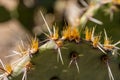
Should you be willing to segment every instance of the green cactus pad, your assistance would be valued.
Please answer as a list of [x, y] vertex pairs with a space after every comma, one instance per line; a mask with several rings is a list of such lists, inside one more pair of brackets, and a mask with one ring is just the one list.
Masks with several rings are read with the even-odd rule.
[[[27, 77], [28, 75], [28, 79], [26, 80], [109, 80], [108, 72], [107, 67], [107, 65], [101, 60], [101, 56], [106, 54], [104, 54], [98, 49], [92, 47], [91, 42], [83, 41], [77, 44], [74, 42], [72, 42], [66, 41], [61, 49], [63, 61], [64, 61], [64, 65], [63, 66], [61, 62], [60, 59], [58, 63], [57, 58], [57, 50], [53, 49], [49, 49], [41, 51], [41, 49], [38, 54], [34, 55], [34, 56], [31, 62], [33, 63], [33, 68], [29, 71], [28, 72]], [[120, 78], [120, 71], [118, 58], [117, 56], [113, 56], [110, 54], [108, 55], [109, 59], [109, 64], [113, 75], [115, 80], [119, 80]], [[79, 66], [80, 72], [78, 72], [76, 66], [74, 61], [68, 69], [68, 66], [70, 62], [71, 58], [70, 59], [71, 52], [76, 52], [78, 55], [76, 60]], [[22, 75], [18, 78], [17, 76], [15, 80], [21, 80]]]

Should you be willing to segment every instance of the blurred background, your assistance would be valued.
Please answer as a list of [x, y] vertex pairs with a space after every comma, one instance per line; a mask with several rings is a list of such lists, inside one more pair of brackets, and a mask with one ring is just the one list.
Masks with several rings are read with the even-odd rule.
[[[21, 39], [22, 40], [26, 41], [26, 36], [29, 35], [33, 35], [37, 34], [41, 40], [42, 38], [41, 36], [43, 31], [46, 31], [46, 28], [43, 20], [40, 14], [40, 10], [42, 11], [47, 22], [50, 27], [53, 25], [58, 26], [61, 31], [63, 27], [68, 24], [72, 26], [78, 26], [79, 24], [79, 19], [86, 11], [89, 5], [89, 0], [47, 0], [0, 0], [0, 58], [4, 59], [5, 56], [8, 55], [12, 54], [12, 50], [15, 50]], [[114, 40], [113, 42], [120, 40], [120, 2], [114, 2], [115, 5], [111, 7], [109, 7], [109, 5], [102, 6], [94, 16], [94, 18], [95, 18], [103, 22], [103, 24], [101, 25], [99, 25], [90, 21], [88, 21], [86, 25], [89, 27], [97, 26], [96, 27], [96, 33], [100, 31], [104, 32], [103, 31], [103, 29], [106, 29], [109, 37], [110, 37]], [[100, 0], [104, 2], [107, 1], [109, 2], [109, 0]], [[6, 59], [5, 57], [6, 60], [14, 59], [12, 58]], [[117, 6], [117, 11], [116, 9]], [[113, 16], [113, 20], [112, 18]]]
[[[39, 11], [40, 9], [44, 11], [42, 12], [49, 13], [45, 15], [46, 18], [48, 23], [51, 24], [53, 23], [54, 19], [53, 11], [53, 7], [55, 2], [55, 0], [24, 0], [0, 0], [0, 37], [1, 35], [0, 42], [0, 58], [4, 60], [5, 63], [10, 62], [16, 58], [17, 57], [11, 57], [7, 58], [5, 57], [14, 53], [12, 51], [17, 49], [18, 48], [18, 44], [20, 44], [20, 40], [26, 41], [29, 39], [25, 38], [29, 35], [35, 34], [39, 31], [40, 31], [39, 34], [41, 34], [41, 27], [43, 27], [44, 23], [42, 19], [41, 18]], [[47, 19], [50, 18], [49, 20]]]

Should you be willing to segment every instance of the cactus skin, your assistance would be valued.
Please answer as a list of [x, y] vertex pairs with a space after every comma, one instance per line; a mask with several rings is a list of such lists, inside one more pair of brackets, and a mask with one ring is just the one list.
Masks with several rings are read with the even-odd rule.
[[[96, 49], [91, 46], [90, 42], [84, 41], [84, 40], [77, 44], [75, 42], [71, 42], [67, 41], [64, 43], [64, 47], [66, 48], [61, 48], [61, 50], [64, 62], [64, 65], [61, 64], [61, 62], [57, 62], [57, 51], [51, 48], [47, 48], [47, 49], [42, 51], [43, 47], [41, 48], [38, 54], [34, 55], [31, 62], [34, 64], [32, 69], [29, 71], [28, 72], [28, 80], [62, 80], [109, 80], [108, 74], [107, 67], [101, 60], [101, 56], [105, 54], [100, 51], [101, 50]], [[119, 76], [120, 73], [119, 64], [118, 58], [115, 57], [110, 54], [108, 55], [110, 59], [109, 63], [115, 80], [119, 80], [120, 77]], [[77, 60], [79, 67], [80, 71], [78, 74], [77, 69], [74, 63], [73, 62], [69, 69], [68, 66], [68, 65], [70, 61], [70, 54], [73, 50], [74, 51], [83, 56], [79, 56]], [[22, 76], [19, 76], [12, 80], [21, 80], [21, 77]], [[56, 78], [58, 79], [51, 79], [53, 78], [57, 77]], [[20, 79], [18, 79], [19, 77]]]

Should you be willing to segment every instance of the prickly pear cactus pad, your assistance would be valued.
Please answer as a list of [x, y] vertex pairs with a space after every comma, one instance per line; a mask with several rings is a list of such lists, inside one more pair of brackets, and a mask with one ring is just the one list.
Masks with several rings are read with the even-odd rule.
[[[120, 67], [119, 52], [118, 54], [119, 47], [116, 46], [120, 43], [120, 41], [114, 44], [112, 44], [110, 39], [109, 39], [107, 35], [106, 30], [104, 30], [104, 34], [105, 34], [103, 45], [100, 41], [101, 36], [100, 34], [98, 35], [95, 34], [95, 28], [93, 27], [92, 29], [86, 28], [85, 31], [85, 37], [83, 38], [78, 35], [76, 35], [80, 33], [79, 32], [76, 27], [66, 27], [65, 31], [64, 29], [61, 38], [56, 37], [55, 34], [58, 35], [55, 29], [54, 35], [51, 31], [52, 34], [53, 35], [48, 37], [48, 41], [42, 45], [39, 46], [39, 49], [36, 44], [38, 44], [38, 40], [37, 39], [33, 39], [32, 45], [35, 45], [34, 47], [30, 49], [30, 53], [29, 51], [28, 53], [23, 55], [22, 60], [20, 60], [17, 64], [16, 62], [16, 66], [13, 70], [9, 76], [9, 78], [12, 78], [12, 76], [17, 76], [12, 79], [15, 80], [17, 80], [22, 78], [23, 80], [27, 77], [28, 80], [34, 80], [34, 79], [38, 80], [42, 79], [43, 80], [110, 80], [118, 80], [120, 79], [119, 74], [120, 76]], [[76, 34], [72, 34], [73, 32], [76, 33]], [[19, 76], [17, 75], [21, 74], [21, 76]]]
[[[94, 48], [89, 44], [91, 42], [82, 41], [78, 44], [77, 44], [74, 42], [66, 42], [64, 45], [65, 48], [61, 48], [61, 53], [64, 63], [64, 65], [61, 64], [61, 61], [57, 61], [57, 51], [53, 50], [55, 49], [50, 49], [43, 51], [40, 52], [40, 56], [38, 55], [36, 55], [32, 61], [35, 65], [34, 66], [35, 69], [28, 72], [28, 80], [34, 80], [32, 79], [40, 80], [38, 79], [47, 80], [109, 80], [108, 70], [107, 66], [104, 61], [104, 58], [105, 54], [103, 53], [99, 50]], [[119, 73], [120, 75], [119, 66], [119, 62], [117, 62], [117, 58], [116, 58], [110, 54], [110, 55], [105, 55], [109, 58], [109, 62], [108, 62], [115, 80], [119, 80]], [[73, 61], [72, 64], [71, 61], [72, 61]], [[78, 64], [78, 69], [77, 67]], [[70, 62], [71, 64], [70, 66]], [[76, 64], [77, 62], [77, 66]]]

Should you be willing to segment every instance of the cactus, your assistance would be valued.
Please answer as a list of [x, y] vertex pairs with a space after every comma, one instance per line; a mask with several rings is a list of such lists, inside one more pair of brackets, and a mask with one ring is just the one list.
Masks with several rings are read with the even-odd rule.
[[[118, 48], [117, 47], [116, 45], [120, 43], [120, 41], [114, 44], [108, 43], [106, 43], [110, 41], [109, 40], [107, 36], [106, 32], [104, 29], [105, 37], [104, 45], [103, 45], [98, 41], [100, 40], [99, 37], [95, 36], [94, 33], [94, 27], [91, 31], [89, 28], [85, 28], [87, 29], [86, 31], [85, 38], [80, 37], [80, 34], [79, 37], [79, 42], [74, 39], [77, 39], [74, 34], [71, 34], [65, 38], [63, 38], [64, 36], [63, 35], [61, 39], [57, 40], [52, 39], [48, 41], [44, 44], [39, 47], [39, 52], [35, 54], [31, 55], [33, 56], [31, 58], [29, 54], [24, 55], [24, 58], [15, 66], [17, 67], [21, 65], [25, 65], [29, 60], [32, 64], [33, 62], [33, 69], [31, 68], [27, 75], [28, 76], [28, 80], [34, 80], [32, 79], [40, 80], [38, 79], [47, 80], [81, 80], [79, 79], [86, 80], [97, 80], [95, 79], [102, 80], [110, 80], [108, 79], [115, 80], [119, 80], [119, 73], [120, 75], [119, 66], [119, 54], [116, 52]], [[63, 46], [60, 46], [61, 53], [59, 54], [56, 47], [57, 43], [59, 40], [63, 42], [62, 45]], [[25, 66], [19, 68], [21, 68], [21, 69], [16, 69], [16, 72], [18, 73], [13, 72], [12, 76], [15, 76], [19, 74], [21, 73], [21, 71]], [[72, 33], [73, 29], [68, 27], [66, 31], [68, 30], [68, 32]], [[21, 77], [22, 76], [18, 76], [18, 78], [16, 76], [15, 78], [15, 80]], [[64, 63], [62, 66], [62, 61], [63, 59]], [[62, 58], [62, 59], [61, 61], [60, 56], [61, 54]], [[89, 38], [87, 34], [91, 35]], [[73, 76], [72, 78], [69, 76]], [[72, 36], [74, 37], [71, 37]]]
[[[105, 29], [103, 30], [104, 34], [98, 33], [96, 35], [96, 27], [90, 28], [85, 26], [83, 30], [83, 28], [87, 22], [88, 19], [96, 22], [100, 24], [102, 24], [102, 23], [92, 18], [92, 17], [101, 6], [101, 4], [99, 4], [98, 5], [99, 1], [95, 0], [93, 2], [91, 1], [92, 6], [88, 9], [80, 19], [80, 24], [78, 25], [82, 26], [82, 27], [76, 26], [78, 27], [67, 26], [61, 31], [62, 33], [60, 37], [59, 31], [60, 30], [55, 27], [53, 27], [53, 31], [50, 29], [41, 11], [40, 10], [40, 14], [42, 17], [44, 22], [45, 22], [48, 32], [48, 34], [44, 33], [47, 38], [42, 44], [37, 37], [33, 38], [30, 39], [30, 44], [27, 45], [27, 48], [24, 44], [24, 42], [21, 42], [20, 46], [18, 51], [14, 50], [13, 49], [14, 54], [19, 56], [21, 57], [12, 63], [7, 65], [5, 65], [0, 59], [0, 62], [3, 68], [0, 68], [2, 72], [0, 76], [0, 80], [51, 80], [119, 80], [120, 70], [120, 57], [119, 50], [120, 48], [116, 45], [120, 44], [120, 41], [117, 42], [113, 44], [107, 34], [107, 32]], [[104, 41], [100, 40], [104, 39]], [[101, 36], [105, 35], [104, 36], [104, 37]]]
[[[58, 39], [58, 37], [54, 36], [56, 31], [55, 30], [54, 34], [50, 31], [52, 35], [53, 36], [48, 36], [49, 39], [48, 40], [45, 44], [39, 46], [39, 50], [38, 48], [38, 41], [36, 38], [32, 40], [31, 45], [31, 47], [26, 54], [22, 54], [23, 56], [19, 59], [23, 59], [19, 61], [18, 62], [14, 68], [12, 73], [10, 74], [8, 78], [12, 78], [13, 76], [13, 80], [15, 80], [19, 78], [21, 79], [22, 76], [17, 76], [20, 74], [23, 72], [24, 72], [24, 79], [26, 75], [28, 76], [28, 80], [34, 80], [32, 79], [40, 80], [38, 79], [49, 80], [76, 80], [74, 79], [81, 80], [79, 79], [86, 80], [97, 80], [95, 79], [102, 80], [108, 79], [110, 78], [112, 80], [119, 80], [119, 55], [117, 51], [118, 47], [116, 45], [120, 43], [120, 41], [114, 44], [109, 43], [110, 41], [105, 30], [104, 29], [105, 39], [103, 45], [101, 44], [100, 39], [100, 35], [95, 35], [95, 30], [94, 26], [93, 29], [86, 28], [85, 33], [85, 38], [79, 36], [81, 35], [76, 35], [79, 32], [76, 27], [72, 28], [73, 27], [67, 27], [63, 32], [63, 33], [62, 37]], [[59, 41], [63, 42], [62, 43], [61, 42], [59, 47]], [[60, 53], [58, 50], [58, 47], [60, 49]], [[33, 64], [31, 69], [31, 63]], [[74, 33], [75, 33], [76, 31], [76, 34], [71, 34]], [[72, 78], [69, 76], [73, 76]], [[38, 49], [39, 51], [37, 52]], [[61, 58], [62, 56], [62, 60]]]

